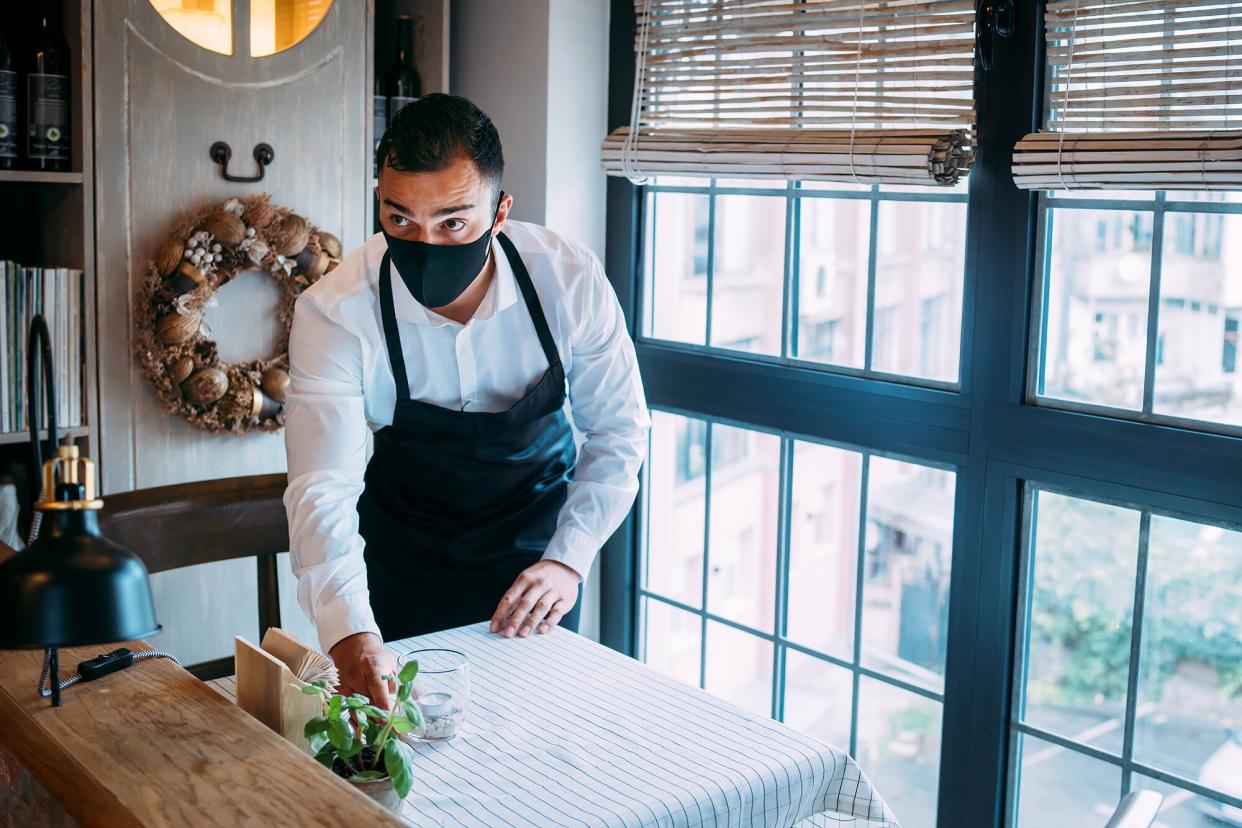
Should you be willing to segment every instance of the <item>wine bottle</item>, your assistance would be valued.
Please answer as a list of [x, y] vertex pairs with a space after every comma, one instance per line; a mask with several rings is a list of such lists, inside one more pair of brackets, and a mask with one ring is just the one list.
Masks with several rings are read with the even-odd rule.
[[397, 21], [397, 53], [396, 60], [385, 77], [385, 93], [388, 99], [388, 117], [389, 121], [407, 104], [421, 96], [422, 92], [422, 81], [415, 64], [414, 46], [413, 41], [414, 28], [412, 19], [407, 16], [400, 16]]
[[18, 67], [9, 25], [10, 21], [4, 17], [0, 17], [0, 169], [12, 169], [18, 165], [20, 140], [18, 112]]
[[41, 0], [37, 27], [28, 50], [27, 101], [27, 158], [31, 169], [47, 171], [68, 170], [70, 161], [70, 63], [69, 48], [61, 27], [60, 0]]

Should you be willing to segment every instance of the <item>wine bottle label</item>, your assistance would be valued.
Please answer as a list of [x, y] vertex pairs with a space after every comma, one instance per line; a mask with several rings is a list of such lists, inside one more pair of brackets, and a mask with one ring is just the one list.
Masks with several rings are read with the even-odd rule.
[[414, 97], [391, 96], [389, 99], [388, 116], [390, 120], [406, 105], [418, 99]]
[[0, 157], [18, 157], [18, 130], [17, 107], [18, 78], [16, 72], [0, 70]]
[[31, 73], [28, 77], [29, 133], [28, 157], [38, 159], [69, 160], [69, 77], [64, 75]]

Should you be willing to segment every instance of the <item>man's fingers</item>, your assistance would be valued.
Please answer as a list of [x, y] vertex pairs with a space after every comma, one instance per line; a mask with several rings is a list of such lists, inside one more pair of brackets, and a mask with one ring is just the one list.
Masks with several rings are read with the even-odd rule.
[[522, 623], [518, 633], [519, 637], [526, 637], [546, 618], [554, 603], [555, 596], [550, 592], [543, 595], [535, 604], [530, 613]]
[[490, 628], [491, 632], [495, 633], [501, 631], [514, 608], [532, 584], [532, 577], [526, 572], [522, 572], [502, 597], [492, 618]]
[[512, 610], [509, 621], [504, 633], [505, 637], [511, 637], [517, 632], [519, 627], [533, 610], [541, 595], [536, 589], [528, 589], [519, 600]]
[[555, 628], [566, 613], [568, 609], [566, 602], [563, 599], [555, 603], [544, 620], [539, 627], [539, 634], [545, 634]]
[[377, 671], [368, 681], [368, 692], [365, 693], [374, 705], [385, 710], [392, 709], [392, 697], [395, 693], [392, 680], [384, 680]]
[[513, 606], [521, 595], [521, 592], [515, 584], [510, 590], [503, 595], [491, 620], [490, 631], [493, 633], [499, 632], [504, 623], [507, 619]]

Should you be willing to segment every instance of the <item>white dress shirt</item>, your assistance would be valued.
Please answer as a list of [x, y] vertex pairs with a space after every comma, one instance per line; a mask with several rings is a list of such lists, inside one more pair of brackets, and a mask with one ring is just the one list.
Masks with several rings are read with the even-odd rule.
[[[289, 483], [284, 500], [288, 514], [292, 560], [301, 606], [316, 625], [323, 651], [354, 632], [379, 632], [371, 610], [356, 505], [363, 488], [371, 433], [392, 423], [396, 394], [380, 318], [377, 275], [387, 243], [378, 233], [300, 297], [295, 308], [289, 349], [292, 383], [284, 406]], [[646, 453], [649, 419], [634, 351], [620, 306], [595, 254], [541, 226], [511, 221], [504, 226], [529, 272], [566, 371], [572, 420], [582, 436], [577, 468], [544, 558], [561, 562], [585, 577], [597, 552], [627, 514], [637, 490], [637, 474]], [[523, 397], [549, 367], [511, 268], [497, 241], [492, 242], [495, 278], [473, 318], [462, 326], [420, 305], [392, 267], [394, 303], [412, 398], [455, 410], [501, 412]], [[411, 600], [435, 585], [411, 584]]]

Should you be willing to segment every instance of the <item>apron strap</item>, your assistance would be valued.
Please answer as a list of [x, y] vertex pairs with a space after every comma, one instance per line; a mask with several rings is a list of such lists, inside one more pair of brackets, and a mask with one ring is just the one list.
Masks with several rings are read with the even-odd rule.
[[390, 257], [386, 251], [380, 265], [379, 286], [381, 317], [387, 352], [396, 387], [396, 396], [398, 400], [410, 400], [408, 380], [395, 313], [392, 287]]
[[528, 271], [511, 240], [503, 233], [498, 233], [496, 237], [504, 251], [512, 269], [538, 336], [545, 357], [551, 369], [560, 369], [562, 365], [558, 351], [536, 291]]

